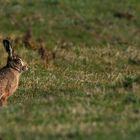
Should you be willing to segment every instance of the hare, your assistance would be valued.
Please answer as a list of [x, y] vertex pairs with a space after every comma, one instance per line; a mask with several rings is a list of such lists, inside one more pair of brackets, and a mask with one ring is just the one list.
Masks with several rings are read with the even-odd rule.
[[6, 104], [7, 102], [8, 97], [12, 95], [13, 95], [13, 94], [16, 90], [18, 87], [19, 80], [21, 73], [28, 70], [28, 68], [27, 64], [23, 61], [21, 57], [15, 54], [14, 53], [13, 49], [11, 45], [11, 42], [9, 40], [5, 39], [4, 38], [3, 43], [5, 49], [8, 54], [7, 63], [5, 67], [4, 65], [4, 67], [0, 69], [0, 106], [2, 106]]

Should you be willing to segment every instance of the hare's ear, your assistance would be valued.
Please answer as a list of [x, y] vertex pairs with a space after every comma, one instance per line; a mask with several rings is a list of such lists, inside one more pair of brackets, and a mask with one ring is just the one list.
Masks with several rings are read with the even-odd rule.
[[9, 40], [5, 39], [4, 38], [3, 43], [4, 47], [10, 58], [14, 57], [13, 56], [13, 50], [11, 44], [11, 42]]

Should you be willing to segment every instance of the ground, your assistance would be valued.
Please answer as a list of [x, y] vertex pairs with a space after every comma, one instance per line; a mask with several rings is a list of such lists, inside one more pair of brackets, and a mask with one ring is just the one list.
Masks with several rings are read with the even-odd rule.
[[[118, 0], [68, 0], [32, 0], [28, 1], [18, 0], [6, 0], [0, 3], [0, 38], [1, 42], [3, 38], [8, 37], [13, 40], [13, 46], [18, 53], [26, 60], [30, 68], [28, 72], [24, 73], [21, 77], [19, 87], [15, 94], [9, 98], [8, 105], [0, 108], [0, 139], [3, 140], [38, 140], [55, 139], [60, 140], [65, 139], [86, 140], [84, 139], [104, 140], [108, 139], [113, 140], [139, 140], [140, 134], [140, 45], [140, 14], [140, 4], [139, 0], [125, 0], [118, 2]], [[7, 55], [1, 43], [0, 46], [0, 66], [2, 67], [6, 62]], [[38, 53], [41, 46], [43, 51]]]

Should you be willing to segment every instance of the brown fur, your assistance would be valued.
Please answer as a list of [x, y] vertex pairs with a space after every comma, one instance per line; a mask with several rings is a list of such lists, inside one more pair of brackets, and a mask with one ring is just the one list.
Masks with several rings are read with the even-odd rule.
[[[16, 62], [18, 61], [15, 61], [19, 58], [22, 59], [19, 56], [11, 54], [13, 55], [11, 59], [10, 60], [8, 56], [7, 63], [7, 65], [1, 69], [0, 70], [0, 106], [5, 105], [7, 102], [8, 97], [12, 95], [13, 95], [13, 94], [16, 90], [18, 87], [19, 82], [19, 78], [23, 69], [24, 72], [28, 68], [27, 65], [22, 65]], [[19, 70], [21, 71], [18, 71]]]

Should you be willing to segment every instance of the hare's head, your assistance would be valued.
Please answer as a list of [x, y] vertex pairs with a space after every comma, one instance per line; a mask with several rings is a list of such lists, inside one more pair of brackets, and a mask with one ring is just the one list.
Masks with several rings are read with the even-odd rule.
[[28, 70], [28, 66], [27, 65], [22, 59], [19, 55], [14, 54], [14, 52], [10, 41], [6, 39], [4, 39], [3, 42], [4, 47], [7, 53], [8, 53], [7, 66], [12, 68], [16, 70], [21, 73], [21, 72], [26, 71]]

